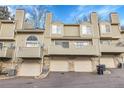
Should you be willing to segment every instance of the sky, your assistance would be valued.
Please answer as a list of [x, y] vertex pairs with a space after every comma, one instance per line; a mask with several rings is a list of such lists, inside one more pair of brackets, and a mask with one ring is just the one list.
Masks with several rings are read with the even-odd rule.
[[[110, 5], [35, 5], [37, 6], [29, 5], [10, 5], [12, 6], [7, 6], [9, 7], [9, 11], [13, 14], [14, 14], [16, 9], [25, 9], [26, 13], [26, 17], [28, 18], [32, 18], [31, 17], [33, 14], [32, 9], [35, 8], [38, 10], [39, 9], [44, 9], [48, 11], [53, 13], [53, 19], [56, 21], [60, 21], [67, 24], [70, 23], [74, 23], [76, 22], [75, 18], [80, 19], [81, 19], [85, 16], [89, 17], [89, 14], [92, 12], [97, 12], [101, 19], [102, 20], [109, 20], [109, 13], [112, 12], [117, 12], [119, 15], [120, 21], [122, 26], [123, 24], [124, 26], [124, 6], [122, 5], [112, 5], [114, 6]], [[38, 14], [38, 11], [37, 12]]]

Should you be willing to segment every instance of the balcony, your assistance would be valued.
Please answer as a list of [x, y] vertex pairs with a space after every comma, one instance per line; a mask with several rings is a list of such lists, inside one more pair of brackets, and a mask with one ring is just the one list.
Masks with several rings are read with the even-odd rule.
[[105, 38], [113, 39], [117, 39], [121, 37], [122, 36], [118, 33], [103, 33], [105, 34], [100, 34], [100, 37], [104, 39], [104, 38], [107, 39]]
[[3, 48], [1, 49], [0, 50], [0, 58], [12, 58], [13, 52], [13, 50], [9, 48]]
[[110, 33], [100, 33], [100, 37], [103, 38], [112, 38], [113, 37], [113, 33], [109, 32]]
[[82, 48], [65, 48], [54, 46], [50, 46], [48, 49], [48, 54], [51, 55], [91, 55], [95, 56], [99, 55], [99, 54], [95, 46], [86, 46]]
[[42, 54], [42, 50], [41, 47], [19, 47], [17, 54], [17, 57], [24, 58], [41, 58]]
[[110, 45], [100, 45], [100, 51], [104, 53], [123, 53], [124, 51], [124, 47], [120, 46]]

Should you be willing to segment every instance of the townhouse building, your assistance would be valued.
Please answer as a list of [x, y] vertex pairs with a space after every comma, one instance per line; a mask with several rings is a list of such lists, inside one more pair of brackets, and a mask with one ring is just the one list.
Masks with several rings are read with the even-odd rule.
[[106, 68], [117, 68], [119, 63], [123, 62], [124, 54], [124, 48], [123, 44], [124, 40], [124, 32], [120, 27], [119, 17], [117, 13], [112, 12], [108, 21], [100, 21], [96, 12], [92, 12], [90, 15], [90, 20], [79, 24], [65, 24], [61, 22], [56, 22], [52, 21], [52, 13], [48, 13], [46, 14], [45, 25], [45, 29], [37, 29], [32, 26], [34, 25], [28, 22], [25, 22], [25, 11], [17, 8], [16, 13], [15, 20], [0, 20], [0, 57], [1, 65], [2, 69], [6, 70], [7, 69], [16, 69], [17, 73], [16, 75], [19, 76], [36, 76], [40, 75], [44, 73], [53, 72], [67, 72], [71, 71], [76, 72], [96, 72], [96, 66], [100, 64], [105, 64]]

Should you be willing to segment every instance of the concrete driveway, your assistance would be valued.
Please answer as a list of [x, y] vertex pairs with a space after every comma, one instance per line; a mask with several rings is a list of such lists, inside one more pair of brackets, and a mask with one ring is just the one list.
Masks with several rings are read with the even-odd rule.
[[3, 88], [1, 87], [12, 88], [118, 88], [116, 87], [122, 88], [120, 87], [124, 88], [124, 69], [115, 69], [111, 70], [112, 72], [112, 74], [108, 75], [104, 75], [100, 76], [92, 73], [78, 73], [74, 72], [60, 73], [51, 72], [48, 76], [47, 78], [40, 80], [42, 79], [37, 79], [29, 78], [19, 77], [14, 79], [4, 80], [0, 80], [0, 87]]

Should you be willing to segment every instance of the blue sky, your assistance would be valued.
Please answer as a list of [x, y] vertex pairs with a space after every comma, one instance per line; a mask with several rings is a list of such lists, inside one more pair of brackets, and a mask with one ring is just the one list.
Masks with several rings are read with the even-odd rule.
[[13, 6], [8, 6], [10, 11], [14, 14], [15, 13], [15, 9], [21, 8], [26, 10], [26, 16], [27, 18], [31, 16], [32, 14], [32, 8], [34, 7], [38, 8], [37, 9], [42, 7], [43, 8], [44, 8], [53, 13], [54, 17], [53, 16], [54, 20], [62, 21], [64, 23], [75, 23], [75, 17], [79, 19], [83, 18], [83, 16], [90, 16], [88, 15], [92, 12], [97, 12], [99, 16], [100, 16], [102, 20], [105, 20], [109, 18], [109, 13], [112, 12], [117, 12], [119, 15], [121, 24], [124, 25], [124, 6], [120, 5], [122, 6], [116, 5], [117, 6], [113, 5], [115, 6], [109, 5], [52, 5], [54, 6], [50, 5], [51, 6], [47, 5], [39, 5], [35, 6], [29, 5], [31, 6], [19, 5], [21, 6], [17, 5], [18, 6], [11, 5]]

